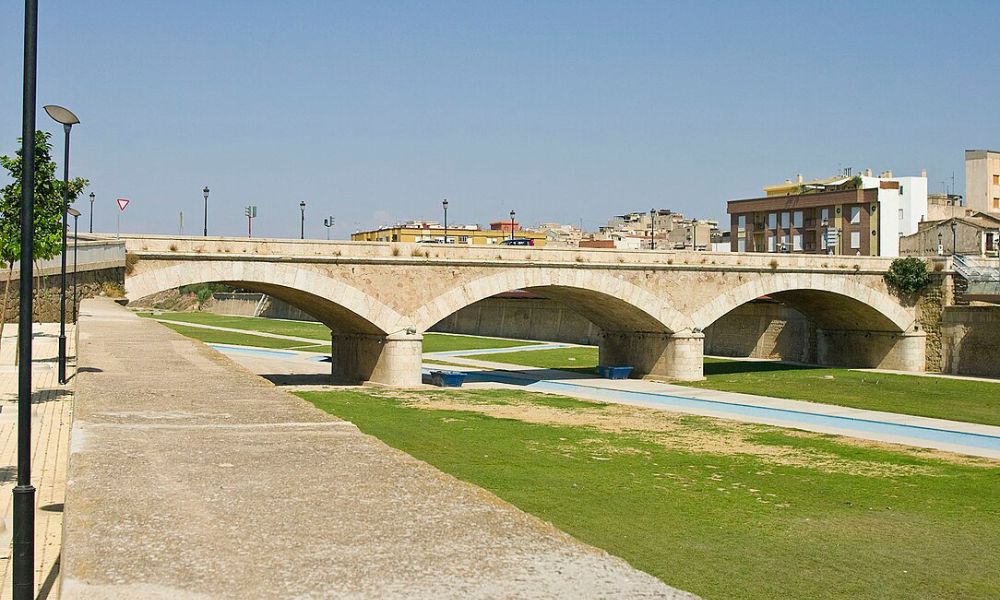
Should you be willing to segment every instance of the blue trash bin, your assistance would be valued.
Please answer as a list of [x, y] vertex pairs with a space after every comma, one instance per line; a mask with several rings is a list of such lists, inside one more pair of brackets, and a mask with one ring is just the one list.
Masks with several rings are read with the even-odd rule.
[[604, 378], [611, 379], [628, 379], [633, 369], [633, 366], [606, 366], [604, 367], [599, 367], [599, 375]]
[[462, 372], [446, 371], [431, 371], [431, 378], [433, 385], [441, 387], [461, 387], [466, 377], [466, 374]]

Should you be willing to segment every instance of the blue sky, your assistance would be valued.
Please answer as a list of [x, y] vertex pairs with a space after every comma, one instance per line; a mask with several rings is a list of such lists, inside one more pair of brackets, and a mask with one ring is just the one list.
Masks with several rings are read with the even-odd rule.
[[[58, 133], [39, 106], [49, 103], [67, 105], [83, 120], [74, 130], [72, 174], [89, 178], [97, 198], [95, 230], [114, 231], [116, 196], [133, 200], [122, 219], [123, 231], [176, 233], [181, 210], [188, 234], [201, 232], [203, 186], [210, 186], [209, 232], [245, 236], [244, 205], [258, 205], [255, 236], [298, 236], [298, 202], [306, 201], [306, 236], [324, 237], [323, 217], [335, 216], [334, 236], [397, 220], [440, 217], [441, 198], [450, 199], [449, 222], [490, 222], [515, 209], [521, 222], [580, 222], [592, 229], [613, 214], [662, 206], [703, 218], [724, 218], [726, 200], [759, 195], [761, 186], [801, 173], [807, 177], [829, 176], [848, 166], [912, 176], [927, 168], [932, 192], [955, 173], [958, 194], [964, 192], [964, 149], [1000, 146], [1000, 3], [596, 2], [211, 2], [138, 0], [78, 2], [41, 0], [38, 124]], [[0, 153], [13, 153], [20, 130], [22, 2], [4, 1], [0, 48], [7, 59], [0, 69]]]

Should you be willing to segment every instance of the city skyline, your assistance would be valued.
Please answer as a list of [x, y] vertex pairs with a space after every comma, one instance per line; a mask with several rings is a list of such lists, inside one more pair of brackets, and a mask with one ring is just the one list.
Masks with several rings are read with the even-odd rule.
[[[448, 197], [453, 223], [488, 223], [515, 209], [522, 223], [563, 222], [594, 229], [612, 215], [657, 207], [724, 222], [726, 200], [758, 196], [762, 186], [796, 176], [825, 177], [848, 167], [915, 175], [927, 168], [930, 191], [938, 193], [955, 172], [956, 193], [964, 193], [963, 151], [1000, 146], [1000, 124], [988, 118], [1000, 92], [990, 39], [1000, 8], [990, 3], [967, 3], [958, 10], [929, 3], [885, 5], [877, 14], [863, 6], [617, 5], [339, 5], [307, 1], [283, 8], [260, 2], [229, 4], [98, 3], [60, 7], [61, 19], [44, 18], [52, 6], [42, 5], [38, 102], [67, 105], [83, 122], [74, 129], [72, 175], [90, 178], [97, 201], [95, 231], [114, 231], [117, 196], [133, 200], [122, 218], [123, 232], [177, 233], [182, 210], [187, 234], [201, 233], [202, 187], [209, 186], [209, 234], [245, 236], [244, 206], [260, 207], [254, 235], [298, 237], [300, 201], [306, 201], [306, 237], [325, 238], [324, 217], [334, 216], [333, 236], [408, 219], [441, 219], [440, 201]], [[20, 131], [20, 117], [13, 109], [0, 115], [0, 153], [13, 154]], [[0, 97], [8, 107], [16, 104], [21, 72], [16, 60], [4, 68]], [[8, 18], [0, 27], [0, 49], [20, 53], [20, 20]], [[62, 155], [57, 125], [39, 113], [38, 128], [54, 133], [54, 156]], [[77, 205], [87, 216], [89, 201]]]

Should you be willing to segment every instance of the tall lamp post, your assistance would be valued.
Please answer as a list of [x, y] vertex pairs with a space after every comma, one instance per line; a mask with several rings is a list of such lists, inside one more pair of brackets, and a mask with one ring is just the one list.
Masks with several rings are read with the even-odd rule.
[[73, 274], [72, 287], [73, 285], [72, 319], [73, 323], [77, 323], [78, 317], [78, 289], [77, 285], [78, 245], [78, 219], [81, 214], [78, 210], [71, 207], [68, 210], [69, 215], [74, 218], [74, 236], [73, 259]]
[[957, 232], [957, 224], [954, 217], [951, 222], [951, 230], [953, 238], [953, 243], [951, 251], [952, 256], [957, 255], [957, 244], [956, 240]]
[[330, 231], [333, 225], [335, 224], [335, 220], [333, 216], [329, 216], [329, 217], [324, 219], [323, 223], [327, 230], [327, 235], [326, 237], [329, 242], [330, 239]]
[[442, 201], [442, 205], [444, 213], [444, 243], [447, 244], [448, 242], [448, 224], [447, 217], [448, 205], [448, 201], [449, 200], [445, 199]]
[[306, 204], [304, 201], [300, 201], [299, 206], [301, 215], [300, 226], [300, 239], [304, 239], [304, 224], [305, 220], [304, 213]]
[[207, 214], [208, 200], [210, 191], [207, 185], [201, 190], [203, 191], [204, 203], [204, 225], [203, 236], [207, 237]]
[[650, 244], [651, 250], [655, 250], [655, 209], [651, 208], [650, 211], [650, 221], [651, 225], [650, 232]]
[[20, 253], [18, 352], [18, 399], [17, 420], [18, 438], [17, 483], [12, 493], [12, 596], [14, 600], [32, 600], [34, 596], [34, 529], [35, 489], [31, 484], [32, 307], [33, 285], [32, 273], [34, 232], [35, 153], [38, 4], [37, 0], [25, 0], [23, 68], [22, 112], [22, 147]]
[[697, 219], [692, 219], [692, 250], [697, 252], [697, 226], [698, 222]]
[[94, 209], [95, 193], [91, 192], [89, 195], [90, 203], [90, 213], [89, 218], [90, 222], [89, 229], [89, 233], [93, 233], [93, 213]]
[[60, 384], [66, 384], [66, 336], [65, 332], [66, 312], [66, 300], [67, 234], [68, 230], [67, 215], [69, 207], [69, 178], [70, 136], [72, 126], [81, 122], [71, 111], [63, 107], [55, 105], [47, 105], [43, 108], [52, 119], [64, 126], [64, 144], [63, 203], [62, 210], [62, 242], [60, 280], [60, 331], [58, 343], [58, 380]]
[[515, 214], [516, 214], [514, 210], [511, 210], [509, 214], [511, 219], [511, 240], [515, 239], [514, 238], [515, 218]]

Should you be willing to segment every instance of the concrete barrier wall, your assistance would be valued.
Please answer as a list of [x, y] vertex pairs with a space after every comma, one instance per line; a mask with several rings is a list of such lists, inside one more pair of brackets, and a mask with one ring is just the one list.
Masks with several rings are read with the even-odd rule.
[[1000, 306], [949, 306], [944, 309], [941, 322], [942, 362], [943, 371], [949, 374], [994, 377], [1000, 377]]
[[545, 298], [487, 298], [460, 310], [433, 326], [430, 331], [453, 333], [595, 345], [599, 343], [600, 328], [565, 306]]
[[709, 355], [769, 359], [780, 359], [798, 362], [815, 362], [815, 328], [803, 314], [777, 303], [753, 302], [741, 306], [722, 317], [705, 330], [705, 353]]

